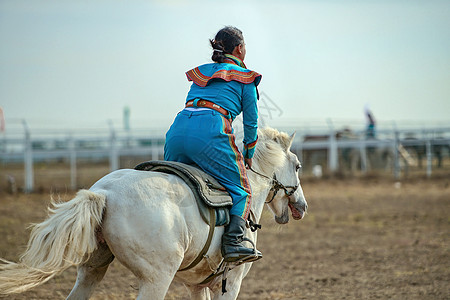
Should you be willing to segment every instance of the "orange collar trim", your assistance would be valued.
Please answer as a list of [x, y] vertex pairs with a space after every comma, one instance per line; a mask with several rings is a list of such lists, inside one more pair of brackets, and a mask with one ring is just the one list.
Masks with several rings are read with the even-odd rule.
[[220, 70], [216, 71], [213, 75], [207, 76], [201, 73], [198, 67], [197, 67], [187, 72], [186, 73], [187, 77], [189, 81], [192, 81], [199, 86], [204, 87], [213, 79], [221, 79], [228, 82], [231, 81], [237, 81], [246, 84], [250, 84], [256, 80], [256, 85], [258, 85], [261, 78], [260, 74], [254, 71], [244, 72], [232, 69], [228, 70]]

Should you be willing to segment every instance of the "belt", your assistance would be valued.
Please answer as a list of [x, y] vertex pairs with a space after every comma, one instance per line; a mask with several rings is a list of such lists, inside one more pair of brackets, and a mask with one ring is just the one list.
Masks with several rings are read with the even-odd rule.
[[210, 101], [201, 99], [193, 99], [195, 100], [191, 100], [186, 103], [186, 107], [190, 107], [207, 108], [212, 109], [224, 115], [225, 117], [230, 118], [229, 112], [225, 109], [218, 105]]

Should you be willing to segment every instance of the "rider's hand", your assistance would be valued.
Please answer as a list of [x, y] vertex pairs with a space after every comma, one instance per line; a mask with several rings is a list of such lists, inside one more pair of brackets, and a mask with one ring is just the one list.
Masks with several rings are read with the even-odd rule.
[[245, 158], [245, 165], [247, 166], [246, 168], [248, 169], [252, 167], [252, 158]]

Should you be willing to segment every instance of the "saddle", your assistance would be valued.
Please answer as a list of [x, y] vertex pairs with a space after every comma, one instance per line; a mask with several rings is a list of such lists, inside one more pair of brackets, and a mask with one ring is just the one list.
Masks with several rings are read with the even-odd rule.
[[148, 161], [140, 164], [135, 167], [136, 170], [160, 172], [175, 175], [181, 178], [190, 188], [194, 195], [201, 215], [206, 224], [218, 226], [226, 226], [230, 221], [229, 209], [232, 207], [232, 198], [223, 186], [217, 182], [215, 178], [196, 167], [179, 162], [167, 161]]

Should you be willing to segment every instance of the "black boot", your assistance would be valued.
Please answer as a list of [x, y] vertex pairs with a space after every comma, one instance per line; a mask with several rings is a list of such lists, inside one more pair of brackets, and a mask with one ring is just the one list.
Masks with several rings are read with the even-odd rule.
[[242, 260], [245, 262], [255, 261], [256, 260], [262, 258], [261, 252], [255, 249], [248, 248], [242, 245], [242, 243], [244, 240], [244, 233], [246, 226], [246, 221], [239, 216], [235, 215], [230, 215], [230, 223], [225, 227], [225, 231], [222, 238], [222, 247], [221, 249], [225, 262], [234, 262]]

